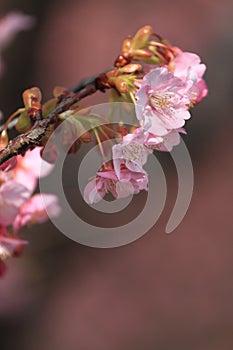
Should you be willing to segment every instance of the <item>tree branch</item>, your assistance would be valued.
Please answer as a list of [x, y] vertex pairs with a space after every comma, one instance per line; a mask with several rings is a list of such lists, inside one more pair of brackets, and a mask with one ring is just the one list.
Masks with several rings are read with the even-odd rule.
[[75, 95], [70, 96], [63, 96], [60, 103], [58, 105], [46, 118], [36, 121], [32, 128], [28, 131], [18, 136], [11, 140], [5, 148], [0, 151], [0, 165], [14, 156], [21, 154], [24, 154], [28, 150], [36, 146], [41, 145], [41, 141], [43, 137], [44, 137], [49, 126], [56, 123], [58, 119], [58, 115], [66, 111], [75, 103], [79, 101], [85, 97], [90, 95], [94, 93], [98, 90], [103, 91], [108, 87], [106, 83], [106, 77], [105, 73], [85, 79], [82, 80], [82, 81], [68, 91], [75, 92]]

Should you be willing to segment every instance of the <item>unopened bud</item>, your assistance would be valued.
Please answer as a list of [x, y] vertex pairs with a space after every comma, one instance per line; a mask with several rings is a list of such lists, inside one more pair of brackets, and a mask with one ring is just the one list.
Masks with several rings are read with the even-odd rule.
[[168, 70], [172, 73], [174, 73], [175, 68], [175, 64], [174, 60], [171, 60], [168, 65]]
[[122, 44], [122, 53], [124, 53], [129, 52], [132, 46], [133, 40], [131, 37], [127, 37], [126, 40], [125, 38]]
[[82, 134], [79, 139], [81, 139], [79, 140], [85, 143], [88, 143], [92, 141], [92, 136], [90, 132], [86, 132]]
[[152, 53], [147, 50], [143, 49], [136, 49], [138, 50], [134, 50], [133, 55], [133, 59], [139, 60], [147, 58], [150, 58], [154, 55]]
[[126, 73], [130, 74], [131, 73], [135, 73], [136, 71], [140, 71], [142, 70], [142, 66], [139, 64], [129, 64], [119, 69], [120, 72], [122, 73]]
[[5, 129], [1, 132], [0, 137], [0, 150], [6, 147], [7, 146], [9, 141], [7, 131]]
[[147, 43], [148, 40], [152, 33], [152, 27], [148, 25], [147, 25], [138, 30], [138, 31], [134, 37], [133, 40], [133, 48], [136, 49], [140, 49], [144, 47]]
[[115, 84], [116, 88], [120, 93], [124, 93], [128, 92], [128, 85], [126, 81], [119, 77], [120, 78], [116, 78], [115, 80]]

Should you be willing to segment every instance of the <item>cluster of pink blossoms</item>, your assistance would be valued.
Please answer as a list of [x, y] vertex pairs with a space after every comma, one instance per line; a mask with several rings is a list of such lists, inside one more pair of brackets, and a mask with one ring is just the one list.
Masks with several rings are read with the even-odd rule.
[[136, 116], [141, 125], [134, 132], [122, 137], [122, 141], [112, 147], [112, 161], [107, 166], [103, 166], [92, 181], [89, 182], [84, 191], [84, 198], [87, 203], [91, 204], [96, 203], [104, 197], [109, 191], [116, 198], [120, 198], [137, 193], [141, 190], [147, 190], [148, 186], [148, 175], [143, 168], [147, 160], [148, 155], [155, 150], [166, 151], [171, 151], [174, 146], [179, 144], [180, 140], [180, 133], [186, 133], [184, 128], [185, 122], [191, 117], [189, 109], [199, 102], [207, 95], [208, 91], [206, 84], [202, 77], [205, 73], [206, 67], [197, 55], [189, 52], [183, 52], [176, 47], [177, 54], [170, 66], [164, 65], [156, 68], [144, 76], [135, 95], [136, 101]]
[[[106, 122], [100, 129], [95, 115], [82, 114], [75, 103], [62, 113], [58, 113], [55, 125], [45, 134], [51, 144], [47, 153], [43, 150], [44, 160], [55, 161], [59, 152], [53, 142], [52, 131], [68, 117], [72, 116], [72, 124], [65, 127], [62, 144], [69, 153], [76, 152], [82, 143], [88, 143], [92, 141], [92, 132], [86, 132], [84, 126], [87, 121], [92, 127], [103, 158], [103, 164], [94, 178], [87, 185], [84, 191], [84, 198], [87, 203], [91, 204], [99, 202], [107, 193], [111, 193], [115, 198], [121, 198], [136, 194], [143, 190], [148, 190], [148, 175], [144, 168], [149, 155], [157, 150], [170, 152], [173, 147], [180, 143], [180, 133], [186, 133], [184, 128], [186, 120], [190, 118], [190, 108], [201, 101], [207, 94], [208, 90], [203, 78], [206, 68], [198, 56], [192, 53], [184, 52], [170, 45], [153, 33], [151, 26], [145, 26], [139, 30], [133, 38], [129, 37], [125, 38], [122, 45], [122, 52], [115, 61], [114, 69], [95, 78], [99, 90], [112, 89], [114, 101], [118, 101], [119, 95], [123, 101], [135, 101], [136, 120], [137, 125], [130, 131], [120, 123], [116, 132], [110, 125], [106, 118], [100, 118]], [[60, 209], [57, 197], [51, 194], [34, 194], [39, 178], [48, 174], [54, 166], [41, 159], [41, 147], [37, 147], [22, 156], [17, 156], [4, 163], [0, 167], [0, 277], [5, 271], [5, 258], [19, 255], [27, 241], [20, 239], [18, 234], [20, 229], [26, 225], [43, 222], [60, 214]], [[16, 126], [18, 132], [26, 132], [35, 120], [35, 116], [46, 118], [50, 112], [64, 102], [64, 98], [72, 98], [72, 92], [62, 88], [55, 88], [54, 93], [54, 98], [41, 105], [41, 91], [35, 87], [23, 92], [24, 108], [19, 109], [9, 117], [1, 133], [0, 142], [0, 149], [8, 144], [7, 129], [11, 120], [20, 114]], [[0, 21], [0, 76], [2, 71], [1, 51], [11, 40], [17, 31], [30, 28], [33, 22], [32, 17], [17, 13], [11, 13]], [[112, 161], [105, 161], [105, 154], [108, 150], [102, 142], [106, 140], [110, 140], [113, 136], [117, 137], [117, 142], [111, 149]], [[82, 135], [73, 144], [73, 136], [81, 131]], [[143, 73], [143, 65], [132, 62], [139, 62], [145, 64], [144, 68], [148, 73]], [[151, 69], [152, 65], [156, 65], [156, 69]], [[155, 37], [160, 40], [154, 42]]]
[[19, 255], [27, 241], [20, 239], [17, 234], [21, 227], [36, 223], [41, 223], [45, 221], [50, 217], [58, 216], [60, 212], [60, 208], [58, 204], [57, 197], [51, 194], [33, 194], [37, 186], [39, 176], [42, 177], [47, 175], [51, 170], [53, 166], [41, 159], [40, 152], [41, 148], [37, 146], [34, 150], [26, 152], [25, 156], [18, 156], [0, 166], [0, 277], [5, 271], [5, 266], [4, 261], [7, 257]]

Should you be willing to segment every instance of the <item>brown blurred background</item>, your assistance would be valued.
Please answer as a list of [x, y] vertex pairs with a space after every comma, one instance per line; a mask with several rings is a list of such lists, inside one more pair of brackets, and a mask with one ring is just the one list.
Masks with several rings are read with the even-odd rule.
[[[35, 85], [41, 86], [45, 99], [50, 97], [52, 88], [56, 85], [70, 86], [82, 78], [99, 72], [110, 66], [118, 53], [122, 38], [133, 33], [143, 24], [151, 24], [156, 31], [184, 50], [198, 53], [207, 65], [206, 81], [209, 87], [209, 97], [193, 110], [193, 117], [187, 127], [189, 134], [185, 139], [192, 157], [195, 176], [195, 185], [192, 203], [184, 220], [172, 235], [164, 234], [166, 223], [175, 200], [177, 182], [175, 172], [167, 155], [160, 156], [161, 162], [167, 170], [168, 196], [165, 211], [153, 229], [139, 240], [127, 246], [106, 250], [85, 247], [71, 241], [56, 230], [51, 223], [33, 228], [22, 235], [31, 242], [22, 258], [10, 260], [8, 274], [0, 283], [0, 349], [37, 350], [143, 350], [229, 350], [233, 348], [233, 228], [232, 209], [233, 187], [232, 136], [233, 119], [232, 110], [233, 72], [233, 4], [231, 0], [157, 1], [137, 1], [132, 2], [107, 0], [99, 2], [88, 0], [84, 2], [78, 0], [33, 2], [28, 0], [0, 0], [0, 14], [16, 9], [37, 16], [37, 25], [34, 30], [20, 34], [8, 50], [3, 55], [8, 69], [0, 82], [0, 106], [6, 116], [21, 105], [21, 93], [25, 88]], [[95, 103], [104, 101], [105, 97], [98, 94], [91, 100]]]

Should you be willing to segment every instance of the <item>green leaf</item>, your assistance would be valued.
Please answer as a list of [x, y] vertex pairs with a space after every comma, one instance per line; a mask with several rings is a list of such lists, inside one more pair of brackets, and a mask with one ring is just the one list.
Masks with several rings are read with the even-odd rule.
[[57, 99], [55, 98], [53, 99], [51, 99], [46, 102], [42, 107], [42, 111], [43, 117], [45, 117], [54, 110], [57, 105]]
[[30, 130], [31, 125], [31, 121], [30, 117], [27, 112], [28, 111], [23, 111], [25, 112], [21, 113], [17, 122], [16, 127], [17, 131], [22, 132], [24, 132], [28, 130], [29, 128]]

